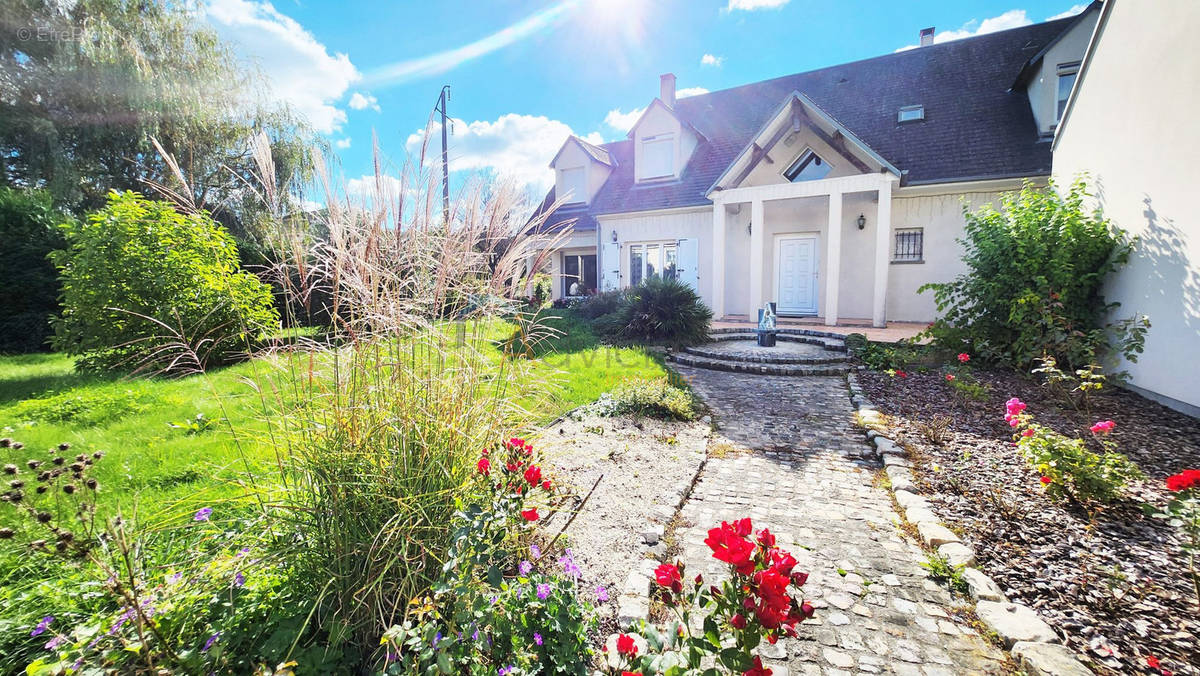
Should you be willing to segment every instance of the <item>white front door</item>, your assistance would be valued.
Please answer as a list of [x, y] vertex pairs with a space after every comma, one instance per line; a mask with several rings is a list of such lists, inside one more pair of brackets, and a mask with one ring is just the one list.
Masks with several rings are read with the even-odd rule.
[[817, 238], [811, 235], [802, 236], [780, 236], [776, 241], [775, 271], [776, 275], [775, 296], [777, 300], [777, 310], [780, 314], [797, 315], [815, 315], [817, 311], [818, 277]]

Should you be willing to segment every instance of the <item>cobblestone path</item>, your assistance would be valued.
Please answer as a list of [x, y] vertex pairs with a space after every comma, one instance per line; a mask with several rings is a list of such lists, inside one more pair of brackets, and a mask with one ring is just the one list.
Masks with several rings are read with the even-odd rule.
[[700, 571], [708, 578], [721, 575], [723, 568], [703, 542], [707, 529], [725, 520], [751, 516], [756, 529], [766, 525], [799, 560], [798, 569], [811, 573], [804, 592], [818, 610], [815, 620], [801, 625], [800, 637], [762, 646], [761, 655], [776, 675], [880, 673], [938, 675], [1006, 672], [1005, 655], [952, 614], [951, 594], [928, 577], [920, 547], [902, 536], [889, 495], [872, 484], [877, 462], [859, 457], [868, 447], [861, 431], [854, 427], [845, 381], [840, 377], [787, 377], [724, 373], [677, 366], [712, 410], [723, 436], [754, 451], [711, 457], [682, 513], [684, 525], [678, 534], [689, 573]]

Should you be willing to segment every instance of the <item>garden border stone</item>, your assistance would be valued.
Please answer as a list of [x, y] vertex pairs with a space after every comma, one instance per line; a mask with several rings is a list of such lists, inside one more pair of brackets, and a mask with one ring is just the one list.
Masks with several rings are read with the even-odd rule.
[[1080, 676], [1093, 673], [1067, 649], [1053, 630], [1031, 607], [1009, 602], [996, 582], [976, 567], [974, 551], [966, 545], [934, 515], [931, 505], [920, 494], [911, 471], [911, 462], [907, 457], [907, 450], [879, 429], [885, 419], [865, 394], [858, 382], [856, 372], [846, 373], [846, 383], [857, 421], [863, 427], [872, 426], [864, 432], [872, 454], [883, 462], [895, 501], [904, 510], [904, 518], [915, 525], [923, 543], [961, 570], [971, 598], [976, 601], [976, 612], [981, 622], [997, 635], [1023, 669], [1032, 675], [1053, 676]]

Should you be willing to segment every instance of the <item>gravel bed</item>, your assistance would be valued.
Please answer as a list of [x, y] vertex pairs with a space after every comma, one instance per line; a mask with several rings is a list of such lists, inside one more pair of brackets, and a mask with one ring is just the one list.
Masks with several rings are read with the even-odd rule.
[[[616, 417], [608, 418], [587, 414], [578, 419], [569, 418], [544, 430], [537, 444], [544, 455], [546, 465], [582, 499], [602, 475], [598, 486], [563, 536], [582, 570], [585, 588], [606, 587], [610, 600], [600, 606], [603, 631], [611, 631], [616, 625], [617, 603], [630, 572], [636, 570], [652, 549], [642, 535], [656, 524], [663, 525], [676, 513], [680, 492], [691, 485], [705, 458], [711, 426], [700, 422], [667, 422], [648, 418]], [[544, 524], [543, 531], [548, 539], [564, 527], [570, 515], [566, 508]]]
[[[1112, 388], [1092, 397], [1090, 416], [1079, 413], [1034, 381], [1011, 372], [975, 370], [976, 377], [990, 388], [987, 401], [962, 401], [937, 373], [912, 373], [904, 379], [863, 371], [859, 381], [914, 457], [918, 482], [939, 515], [976, 550], [980, 567], [997, 581], [1011, 599], [1032, 606], [1063, 636], [1065, 643], [1101, 673], [1159, 673], [1146, 665], [1148, 656], [1158, 657], [1163, 667], [1177, 674], [1200, 674], [1200, 613], [1177, 532], [1167, 524], [1144, 514], [1141, 503], [1163, 506], [1169, 497], [1163, 479], [1186, 468], [1200, 467], [1200, 422], [1127, 391]], [[1053, 502], [1043, 493], [1037, 472], [1028, 466], [1011, 442], [1011, 431], [1003, 419], [1005, 400], [1019, 396], [1038, 422], [1065, 434], [1087, 437], [1090, 423], [1111, 418], [1117, 425], [1112, 437], [1122, 451], [1137, 463], [1149, 478], [1130, 487], [1128, 499], [1090, 514], [1077, 506]], [[949, 428], [945, 439], [935, 444], [921, 427], [940, 416]]]

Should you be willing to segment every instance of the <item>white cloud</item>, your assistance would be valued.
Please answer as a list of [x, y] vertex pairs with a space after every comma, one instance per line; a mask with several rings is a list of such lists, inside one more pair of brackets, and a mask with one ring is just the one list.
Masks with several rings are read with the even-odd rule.
[[345, 138], [334, 140], [334, 147], [338, 149], [348, 149], [351, 145], [351, 140], [350, 136]]
[[347, 180], [345, 185], [346, 195], [353, 200], [372, 200], [378, 190], [381, 190], [385, 199], [391, 200], [399, 196], [402, 184], [398, 178], [387, 175], [382, 175], [378, 177], [374, 175], [363, 175], [363, 176]]
[[789, 0], [728, 0], [728, 4], [724, 11], [730, 12], [739, 10], [746, 11], [754, 11], [762, 9], [776, 9], [788, 4]]
[[701, 65], [706, 66], [720, 67], [726, 58], [722, 56], [717, 56], [707, 53], [702, 56]]
[[[496, 121], [473, 121], [453, 120], [449, 142], [450, 171], [492, 171], [501, 179], [512, 179], [540, 190], [548, 189], [553, 180], [553, 174], [548, 165], [562, 144], [573, 132], [567, 124], [544, 117], [511, 113], [500, 116]], [[419, 130], [407, 136], [406, 151], [415, 157], [421, 152], [423, 133]], [[440, 151], [438, 139], [441, 125], [434, 123], [429, 127], [430, 141], [427, 155], [435, 155]], [[591, 143], [603, 143], [603, 138], [596, 132], [583, 137]]]
[[1087, 2], [1080, 4], [1075, 4], [1067, 10], [1049, 17], [1045, 20], [1049, 21], [1071, 17], [1079, 14], [1085, 10], [1088, 6]]
[[377, 112], [381, 111], [377, 98], [370, 94], [365, 94], [355, 91], [348, 100], [348, 105], [355, 110], [363, 110], [369, 107]]
[[231, 41], [240, 56], [256, 63], [266, 77], [269, 97], [288, 103], [307, 118], [314, 128], [326, 134], [335, 131], [346, 121], [346, 112], [335, 105], [351, 84], [360, 78], [360, 74], [346, 54], [330, 54], [324, 45], [299, 23], [276, 10], [270, 2], [250, 0], [209, 0], [201, 12], [221, 37]]
[[610, 127], [616, 130], [624, 132], [628, 132], [641, 116], [644, 112], [646, 108], [638, 108], [627, 112], [623, 112], [619, 109], [610, 110], [606, 115], [604, 119], [605, 123]]
[[[977, 36], [1023, 26], [1029, 25], [1033, 22], [1028, 18], [1026, 11], [1022, 9], [1012, 9], [997, 16], [979, 20], [971, 20], [962, 25], [959, 29], [948, 30], [935, 34], [934, 43], [938, 44], [955, 40]], [[908, 45], [895, 51], [899, 52], [917, 48], [919, 45]]]
[[710, 91], [702, 87], [692, 87], [690, 88], [679, 89], [676, 94], [677, 99], [680, 99], [708, 93]]

